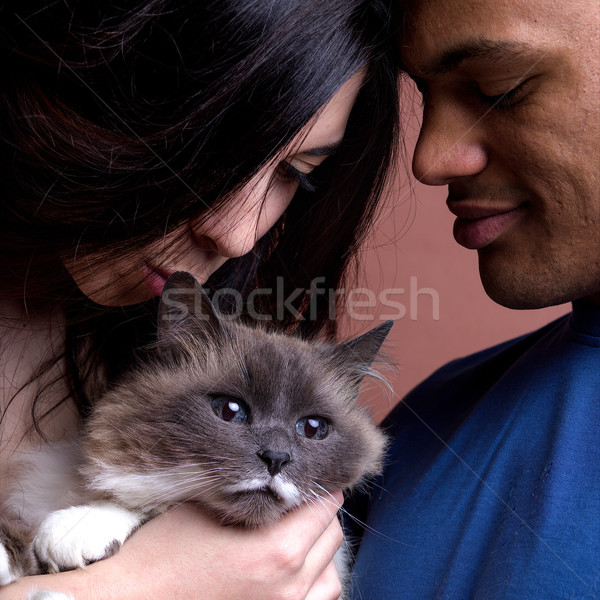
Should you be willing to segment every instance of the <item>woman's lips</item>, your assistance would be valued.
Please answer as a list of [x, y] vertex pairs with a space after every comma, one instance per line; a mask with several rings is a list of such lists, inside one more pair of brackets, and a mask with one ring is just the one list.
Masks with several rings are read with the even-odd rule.
[[143, 265], [144, 279], [145, 283], [154, 297], [161, 296], [164, 286], [169, 275], [146, 264]]
[[522, 211], [522, 206], [510, 209], [495, 212], [455, 206], [451, 206], [449, 210], [458, 216], [454, 224], [453, 233], [456, 241], [465, 248], [477, 250], [489, 245], [496, 239], [513, 223], [518, 219]]

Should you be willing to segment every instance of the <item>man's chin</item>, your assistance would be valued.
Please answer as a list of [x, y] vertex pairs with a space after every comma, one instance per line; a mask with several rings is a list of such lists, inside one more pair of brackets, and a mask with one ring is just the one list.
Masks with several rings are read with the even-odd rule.
[[550, 285], [546, 282], [541, 283], [526, 277], [518, 277], [513, 274], [501, 277], [499, 273], [487, 274], [480, 269], [481, 280], [486, 293], [496, 303], [507, 308], [517, 310], [529, 310], [545, 308], [571, 302], [576, 296], [571, 295], [574, 293], [563, 289], [559, 289], [556, 285]]

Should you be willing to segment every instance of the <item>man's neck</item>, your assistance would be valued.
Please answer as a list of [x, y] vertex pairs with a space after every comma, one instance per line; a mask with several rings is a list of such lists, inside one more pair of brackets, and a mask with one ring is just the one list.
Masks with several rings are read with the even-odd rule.
[[595, 294], [587, 297], [583, 299], [585, 301], [589, 303], [594, 304], [599, 307], [600, 307], [600, 292], [599, 294]]

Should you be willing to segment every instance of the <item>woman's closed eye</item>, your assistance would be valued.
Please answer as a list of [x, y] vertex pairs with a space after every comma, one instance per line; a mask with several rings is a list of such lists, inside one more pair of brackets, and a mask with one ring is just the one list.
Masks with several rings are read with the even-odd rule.
[[277, 171], [277, 175], [280, 180], [289, 183], [298, 183], [299, 188], [308, 192], [314, 192], [317, 186], [313, 176], [312, 175], [317, 166], [308, 164], [300, 166], [296, 161], [289, 162], [287, 161], [282, 161]]

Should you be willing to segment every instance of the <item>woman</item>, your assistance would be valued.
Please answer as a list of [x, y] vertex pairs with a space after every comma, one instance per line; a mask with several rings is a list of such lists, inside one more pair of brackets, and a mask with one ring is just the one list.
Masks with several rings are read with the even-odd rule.
[[[2, 73], [0, 140], [0, 254], [6, 272], [1, 299], [3, 377], [0, 489], [11, 479], [11, 458], [48, 439], [59, 439], [77, 427], [102, 389], [130, 366], [138, 347], [151, 339], [156, 297], [169, 273], [184, 269], [215, 290], [235, 290], [246, 300], [256, 288], [277, 290], [278, 294], [255, 294], [242, 312], [307, 336], [333, 332], [328, 295], [315, 295], [310, 304], [294, 290], [308, 290], [317, 277], [323, 286], [338, 289], [372, 216], [392, 160], [397, 124], [397, 89], [385, 0], [305, 0], [267, 1], [217, 0], [194, 3], [154, 0], [143, 3], [56, 3], [30, 8], [26, 2], [0, 8]], [[92, 565], [88, 571], [29, 578], [0, 590], [0, 598], [20, 598], [32, 585], [72, 591], [77, 598], [228, 598], [336, 598], [340, 589], [331, 560], [340, 539], [339, 525], [328, 512], [301, 507], [268, 531], [243, 532], [219, 527], [192, 507], [180, 507], [142, 527], [115, 557]]]

